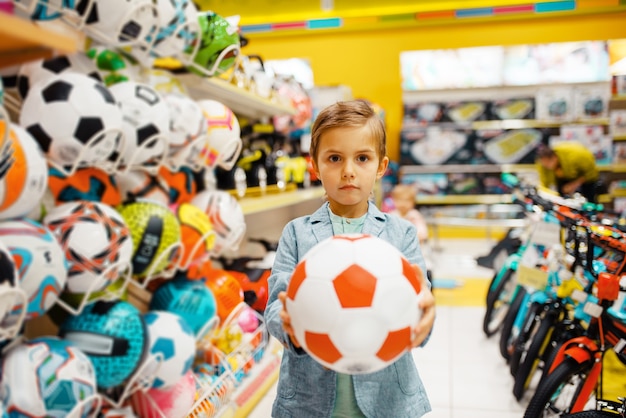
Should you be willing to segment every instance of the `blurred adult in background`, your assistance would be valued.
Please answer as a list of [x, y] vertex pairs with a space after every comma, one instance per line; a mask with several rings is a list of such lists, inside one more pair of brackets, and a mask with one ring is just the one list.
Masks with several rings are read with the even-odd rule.
[[607, 191], [600, 179], [595, 158], [592, 152], [582, 144], [574, 141], [559, 142], [551, 147], [541, 146], [537, 151], [537, 158], [536, 163], [540, 181], [540, 185], [556, 191], [563, 196], [570, 196], [577, 192], [584, 196], [590, 202], [597, 202], [598, 195]]

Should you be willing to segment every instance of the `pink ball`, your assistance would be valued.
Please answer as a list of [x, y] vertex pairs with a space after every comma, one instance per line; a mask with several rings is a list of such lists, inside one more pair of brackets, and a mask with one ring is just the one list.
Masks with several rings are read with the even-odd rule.
[[257, 328], [259, 324], [259, 320], [255, 311], [251, 308], [247, 308], [238, 316], [238, 324], [243, 331], [249, 333], [254, 332]]
[[133, 394], [131, 398], [131, 402], [133, 409], [137, 415], [143, 418], [180, 418], [188, 414], [193, 405], [196, 393], [196, 383], [192, 371], [188, 371], [175, 385], [170, 388], [164, 390], [156, 389], [151, 389], [146, 392], [138, 391]]

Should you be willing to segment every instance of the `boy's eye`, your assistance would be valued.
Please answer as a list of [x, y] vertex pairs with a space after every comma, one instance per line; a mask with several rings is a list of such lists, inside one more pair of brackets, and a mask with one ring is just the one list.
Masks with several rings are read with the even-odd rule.
[[338, 162], [340, 159], [341, 158], [337, 155], [333, 155], [329, 156], [329, 161], [334, 162]]
[[366, 155], [361, 155], [357, 157], [357, 160], [360, 162], [365, 162], [369, 160], [369, 157]]

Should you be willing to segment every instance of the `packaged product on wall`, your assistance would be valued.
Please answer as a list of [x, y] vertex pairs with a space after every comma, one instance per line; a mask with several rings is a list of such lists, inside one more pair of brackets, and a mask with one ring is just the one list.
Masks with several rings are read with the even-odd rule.
[[511, 188], [503, 182], [501, 174], [486, 174], [481, 178], [483, 193], [488, 194], [505, 194], [511, 192]]
[[[543, 142], [547, 135], [553, 133], [549, 129], [543, 130], [531, 128], [525, 129], [497, 130], [480, 130], [476, 131], [475, 148], [482, 153], [487, 163], [504, 164], [515, 164], [532, 163], [534, 160], [534, 152], [539, 144]], [[480, 158], [477, 154], [476, 158]]]
[[489, 118], [490, 102], [486, 101], [475, 100], [473, 101], [468, 101], [450, 102], [445, 104], [443, 120], [462, 124], [480, 120], [486, 120]]
[[474, 173], [448, 173], [448, 181], [447, 194], [453, 195], [476, 194], [484, 193], [482, 186], [482, 175]]
[[556, 87], [554, 88], [543, 88], [539, 89], [536, 95], [536, 118], [542, 120], [565, 121], [574, 120], [574, 105], [573, 88], [569, 87]]
[[626, 142], [621, 141], [623, 142], [613, 142], [613, 158], [612, 163], [615, 164], [626, 164]]
[[515, 119], [534, 119], [535, 115], [535, 97], [521, 97], [519, 98], [515, 98], [496, 100], [492, 102], [491, 109], [492, 119], [506, 120]]
[[402, 183], [414, 185], [418, 195], [426, 195], [430, 196], [439, 195], [445, 195], [448, 185], [448, 176], [444, 173], [405, 173], [402, 178]]
[[468, 129], [461, 129], [457, 126], [452, 124], [441, 124], [422, 128], [406, 129], [401, 132], [401, 164], [435, 165], [444, 164], [460, 164], [469, 162], [472, 155], [472, 142], [471, 137], [472, 131]]
[[443, 116], [444, 105], [442, 103], [428, 102], [421, 103], [404, 103], [404, 111], [403, 128], [410, 128], [424, 126], [433, 123], [440, 122]]
[[589, 119], [606, 118], [608, 114], [608, 104], [610, 97], [610, 91], [608, 87], [604, 88], [592, 87], [576, 87], [574, 90], [574, 119]]
[[612, 137], [622, 136], [626, 136], [626, 109], [614, 109], [609, 112], [609, 132]]

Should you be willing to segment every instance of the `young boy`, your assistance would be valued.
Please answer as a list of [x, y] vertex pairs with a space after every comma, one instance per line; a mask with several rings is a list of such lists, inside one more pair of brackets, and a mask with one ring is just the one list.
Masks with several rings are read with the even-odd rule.
[[295, 337], [285, 305], [287, 287], [295, 266], [313, 246], [334, 234], [356, 232], [377, 236], [395, 245], [414, 266], [422, 281], [424, 297], [420, 303], [423, 315], [413, 333], [412, 346], [417, 347], [425, 342], [433, 326], [435, 314], [434, 300], [422, 272], [426, 271], [415, 227], [407, 221], [381, 212], [370, 199], [376, 181], [382, 177], [389, 161], [386, 155], [386, 136], [383, 123], [364, 101], [337, 102], [321, 111], [312, 127], [311, 154], [314, 168], [326, 192], [327, 201], [314, 214], [291, 220], [283, 230], [269, 282], [270, 297], [264, 315], [269, 332], [285, 346], [282, 358], [276, 398], [274, 402], [272, 418], [291, 417], [345, 417], [418, 418], [431, 410], [425, 390], [417, 371], [412, 355], [408, 352], [391, 365], [375, 373], [351, 376], [328, 370], [303, 351]]

